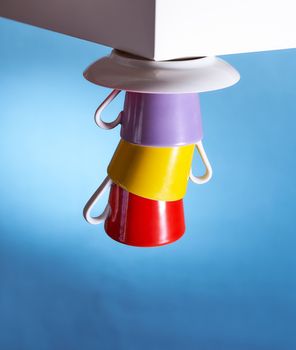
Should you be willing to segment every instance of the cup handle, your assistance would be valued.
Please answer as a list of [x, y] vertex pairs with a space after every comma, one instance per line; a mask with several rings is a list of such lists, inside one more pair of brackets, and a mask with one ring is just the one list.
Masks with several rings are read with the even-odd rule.
[[190, 170], [190, 178], [193, 183], [198, 184], [203, 184], [207, 182], [211, 179], [212, 175], [212, 168], [205, 151], [203, 146], [202, 141], [200, 141], [195, 145], [199, 153], [203, 163], [206, 169], [205, 174], [201, 176], [195, 176], [192, 171], [192, 167]]
[[91, 224], [95, 225], [99, 224], [104, 221], [107, 217], [109, 212], [109, 205], [107, 204], [104, 210], [100, 215], [95, 217], [91, 216], [91, 212], [94, 206], [107, 189], [111, 186], [112, 182], [112, 180], [107, 176], [102, 183], [87, 202], [83, 210], [83, 215], [86, 221]]
[[104, 122], [101, 118], [101, 114], [103, 111], [110, 103], [115, 97], [117, 97], [121, 90], [114, 89], [101, 104], [97, 109], [94, 116], [95, 122], [100, 128], [110, 130], [108, 129], [112, 129], [115, 127], [120, 123], [121, 119], [121, 113], [123, 112], [120, 112], [115, 120], [111, 122]]

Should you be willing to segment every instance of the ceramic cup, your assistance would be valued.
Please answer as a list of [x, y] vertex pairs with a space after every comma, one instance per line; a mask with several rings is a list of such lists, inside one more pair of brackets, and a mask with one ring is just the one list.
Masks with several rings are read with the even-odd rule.
[[211, 169], [201, 143], [196, 144], [206, 167], [206, 174], [198, 178], [191, 173], [191, 165], [195, 145], [190, 145], [175, 147], [154, 147], [142, 146], [130, 143], [121, 139], [108, 167], [107, 172], [112, 181], [129, 192], [148, 199], [167, 201], [175, 201], [183, 198], [186, 192], [186, 190], [189, 176], [194, 182], [201, 183], [208, 181], [211, 176]]
[[99, 107], [95, 114], [95, 120], [98, 126], [104, 129], [112, 129], [121, 123], [121, 138], [131, 143], [148, 146], [159, 147], [168, 147], [193, 144], [197, 143], [203, 138], [200, 106], [199, 95], [195, 93], [179, 94], [160, 94], [146, 93], [126, 92], [124, 109], [113, 122], [108, 123], [101, 120], [101, 114], [108, 104], [119, 94], [120, 90], [114, 90]]
[[[185, 231], [185, 225], [183, 204], [182, 200], [166, 202], [164, 201], [157, 201], [146, 199], [128, 192], [114, 183], [107, 177], [99, 188], [88, 202], [84, 210], [84, 216], [89, 223], [98, 224], [105, 221], [105, 231], [111, 238], [121, 243], [133, 246], [148, 247], [158, 246], [171, 243], [179, 239]], [[101, 196], [110, 185], [111, 187], [108, 204], [102, 214], [97, 217], [91, 217], [91, 211]]]

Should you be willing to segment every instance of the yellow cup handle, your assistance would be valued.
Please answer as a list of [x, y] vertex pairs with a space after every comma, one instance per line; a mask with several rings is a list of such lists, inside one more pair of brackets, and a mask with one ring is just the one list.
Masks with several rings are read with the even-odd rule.
[[120, 112], [115, 120], [111, 122], [105, 122], [101, 119], [101, 115], [103, 111], [110, 103], [115, 97], [117, 97], [121, 90], [114, 89], [101, 104], [97, 109], [94, 116], [95, 122], [100, 128], [110, 130], [108, 129], [112, 129], [115, 127], [120, 123], [121, 119], [121, 113], [123, 112]]
[[207, 182], [211, 179], [212, 175], [212, 168], [205, 151], [203, 146], [202, 141], [200, 141], [195, 145], [199, 153], [203, 163], [206, 169], [205, 174], [201, 176], [195, 176], [192, 171], [192, 167], [190, 170], [190, 180], [196, 184], [203, 184]]
[[102, 183], [94, 193], [88, 201], [85, 206], [83, 211], [83, 215], [86, 221], [91, 224], [96, 225], [102, 223], [107, 217], [109, 213], [109, 204], [107, 204], [102, 214], [99, 215], [95, 217], [91, 216], [91, 212], [94, 206], [100, 198], [111, 185], [112, 184], [112, 180], [107, 176]]

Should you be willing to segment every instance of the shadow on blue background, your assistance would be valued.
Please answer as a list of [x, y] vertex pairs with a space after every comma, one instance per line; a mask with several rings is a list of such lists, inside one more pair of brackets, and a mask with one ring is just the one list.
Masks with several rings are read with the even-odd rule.
[[[81, 213], [85, 202], [105, 176], [108, 163], [118, 142], [119, 129], [108, 132], [97, 129], [93, 121], [93, 112], [109, 91], [83, 80], [82, 72], [91, 62], [108, 53], [110, 49], [91, 43], [2, 19], [0, 23], [1, 52], [0, 59], [0, 160], [1, 164], [0, 187], [0, 350], [95, 349], [187, 349], [218, 350], [265, 349], [296, 349], [296, 293], [295, 258], [296, 140], [296, 50], [229, 56], [225, 58], [241, 72], [241, 82], [234, 87], [201, 95], [204, 130], [204, 143], [214, 168], [214, 179], [207, 185], [198, 187], [190, 183], [185, 201], [187, 225], [186, 235], [175, 244], [155, 249], [139, 249], [118, 244], [105, 235], [102, 227], [91, 226], [84, 222]], [[118, 113], [123, 102], [123, 95], [109, 107], [110, 120]]]

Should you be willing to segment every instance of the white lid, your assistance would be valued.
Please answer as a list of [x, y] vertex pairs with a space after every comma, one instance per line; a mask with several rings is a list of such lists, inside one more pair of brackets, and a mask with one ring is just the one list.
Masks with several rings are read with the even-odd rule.
[[90, 65], [84, 72], [84, 77], [91, 82], [105, 87], [127, 91], [153, 93], [187, 93], [212, 91], [228, 87], [239, 81], [240, 77], [239, 73], [229, 64], [221, 59], [213, 56], [209, 57], [192, 58], [188, 59], [157, 62], [141, 58], [115, 50], [113, 50], [110, 55], [102, 58]]

